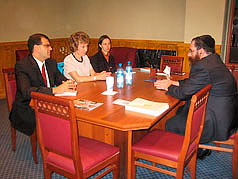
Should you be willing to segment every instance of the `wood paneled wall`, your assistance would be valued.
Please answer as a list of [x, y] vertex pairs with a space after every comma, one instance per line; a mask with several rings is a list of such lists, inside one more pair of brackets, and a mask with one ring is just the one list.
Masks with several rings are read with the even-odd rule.
[[[185, 58], [184, 64], [183, 71], [188, 72], [189, 70], [189, 63], [187, 55], [188, 53], [190, 44], [186, 44], [182, 42], [165, 41], [151, 40], [140, 40], [120, 39], [112, 39], [112, 46], [117, 47], [130, 47], [140, 49], [148, 49], [171, 50], [176, 50], [178, 56], [181, 56]], [[2, 72], [2, 68], [14, 67], [16, 60], [15, 50], [27, 49], [27, 41], [22, 41], [20, 42], [12, 42], [0, 43], [0, 98], [5, 98], [5, 90], [3, 76]], [[68, 45], [68, 38], [60, 38], [56, 39], [51, 39], [51, 43], [53, 47], [52, 56], [57, 62], [63, 61], [64, 57], [71, 52], [70, 51]], [[90, 43], [88, 52], [88, 56], [91, 56], [97, 52], [97, 45], [98, 39], [90, 39]], [[220, 54], [220, 44], [216, 48], [216, 52]]]

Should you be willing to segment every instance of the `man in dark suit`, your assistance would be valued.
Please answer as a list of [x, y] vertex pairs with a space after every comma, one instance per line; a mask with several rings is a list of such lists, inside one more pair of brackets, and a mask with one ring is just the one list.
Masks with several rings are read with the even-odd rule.
[[30, 136], [34, 131], [36, 124], [34, 111], [29, 105], [31, 98], [31, 92], [34, 91], [52, 95], [59, 93], [67, 92], [71, 92], [75, 90], [76, 86], [71, 80], [67, 80], [58, 70], [56, 61], [50, 58], [50, 56], [52, 49], [49, 38], [43, 34], [34, 34], [29, 37], [28, 42], [28, 48], [31, 54], [16, 63], [15, 68], [15, 72], [17, 89], [15, 99], [10, 113], [9, 118], [13, 127], [18, 130]]
[[[232, 74], [226, 67], [220, 58], [218, 54], [215, 53], [215, 40], [209, 35], [203, 35], [193, 39], [191, 43], [188, 56], [189, 56], [191, 66], [189, 78], [179, 81], [173, 81], [169, 79], [155, 82], [154, 85], [157, 89], [161, 89], [166, 90], [168, 94], [181, 100], [186, 100], [185, 104], [178, 109], [176, 115], [168, 120], [166, 123], [166, 130], [183, 135], [185, 134], [186, 121], [189, 109], [191, 96], [210, 83], [212, 86], [208, 100], [204, 127], [200, 142], [201, 143], [207, 143], [214, 140], [218, 140], [220, 141], [228, 139], [232, 133], [234, 128], [233, 123], [235, 119], [236, 105], [236, 96], [237, 90], [236, 83]], [[199, 149], [198, 154], [198, 158], [203, 159], [205, 155], [209, 155], [211, 151]]]

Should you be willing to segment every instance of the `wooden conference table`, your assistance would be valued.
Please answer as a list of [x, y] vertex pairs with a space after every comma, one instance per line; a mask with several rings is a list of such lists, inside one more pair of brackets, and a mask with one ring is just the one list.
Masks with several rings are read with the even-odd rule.
[[[120, 163], [120, 178], [131, 178], [131, 145], [135, 142], [149, 129], [179, 104], [179, 100], [165, 94], [165, 91], [160, 90], [156, 90], [152, 82], [145, 82], [143, 81], [150, 78], [150, 73], [146, 72], [142, 72], [138, 69], [134, 69], [135, 73], [133, 76], [133, 82], [131, 86], [126, 86], [124, 83], [124, 88], [120, 89], [117, 89], [116, 84], [116, 77], [115, 75], [114, 91], [119, 92], [112, 96], [101, 95], [101, 93], [106, 90], [106, 85], [105, 81], [88, 82], [84, 83], [79, 83], [77, 87], [78, 93], [76, 97], [69, 97], [72, 98], [85, 99], [104, 103], [103, 105], [91, 111], [82, 110], [77, 108], [76, 113], [80, 135], [92, 138], [110, 144], [120, 147], [121, 156]], [[151, 116], [129, 111], [126, 111], [124, 106], [113, 104], [113, 101], [117, 99], [129, 100], [130, 101], [138, 97], [153, 101], [169, 103], [170, 108], [158, 117]], [[173, 78], [185, 78], [180, 76], [179, 76]]]
[[[175, 108], [179, 104], [179, 100], [165, 94], [165, 91], [161, 90], [156, 90], [152, 82], [143, 82], [151, 77], [149, 72], [142, 72], [138, 69], [132, 69], [136, 72], [133, 76], [133, 82], [131, 86], [126, 86], [124, 83], [124, 88], [120, 89], [117, 89], [116, 84], [116, 77], [115, 75], [114, 91], [119, 92], [112, 96], [102, 95], [101, 93], [106, 90], [106, 81], [101, 81], [78, 83], [77, 88], [78, 92], [76, 97], [65, 97], [72, 99], [85, 99], [104, 103], [103, 105], [90, 111], [86, 111], [78, 108], [76, 108], [76, 114], [78, 125], [80, 135], [95, 139], [106, 143], [114, 145], [119, 147], [121, 155], [120, 160], [120, 178], [131, 178], [131, 147], [133, 143], [137, 141], [150, 129], [155, 125], [167, 114]], [[124, 106], [113, 104], [113, 100], [120, 99], [131, 101], [138, 97], [153, 101], [169, 103], [169, 109], [159, 116], [157, 117], [129, 111], [126, 111]], [[181, 76], [175, 76], [174, 79], [179, 78], [185, 78]]]

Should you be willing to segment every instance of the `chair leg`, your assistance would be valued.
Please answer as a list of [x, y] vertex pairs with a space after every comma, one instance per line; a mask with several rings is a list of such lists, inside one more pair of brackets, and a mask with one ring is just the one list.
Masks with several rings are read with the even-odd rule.
[[184, 174], [184, 163], [178, 163], [178, 166], [176, 172], [176, 179], [182, 179]]
[[38, 165], [37, 154], [37, 142], [36, 131], [34, 131], [32, 135], [30, 137], [31, 144], [32, 150], [33, 159], [36, 165], [37, 163]]
[[195, 179], [196, 177], [196, 168], [197, 158], [197, 154], [198, 153], [194, 154], [190, 162], [190, 166], [189, 164], [190, 168], [190, 171], [191, 179]]
[[115, 163], [115, 167], [112, 171], [113, 177], [113, 179], [119, 179], [119, 170], [118, 166], [120, 165], [116, 164]]
[[237, 169], [238, 165], [238, 145], [237, 147], [238, 143], [237, 145], [235, 140], [234, 143], [232, 155], [232, 167], [233, 179], [237, 179], [237, 176], [238, 172], [237, 174], [238, 167]]
[[191, 163], [193, 162], [190, 162], [187, 166], [186, 170], [184, 171], [188, 174], [191, 170]]
[[15, 153], [16, 149], [16, 129], [14, 128], [10, 125], [11, 130], [11, 134], [12, 146], [12, 151], [14, 151]]
[[136, 177], [136, 167], [135, 162], [136, 160], [134, 156], [134, 154], [132, 151], [132, 155], [131, 166], [131, 179], [135, 179]]
[[48, 168], [44, 166], [43, 169], [44, 167], [44, 179], [51, 179], [52, 172], [48, 169], [46, 169]]

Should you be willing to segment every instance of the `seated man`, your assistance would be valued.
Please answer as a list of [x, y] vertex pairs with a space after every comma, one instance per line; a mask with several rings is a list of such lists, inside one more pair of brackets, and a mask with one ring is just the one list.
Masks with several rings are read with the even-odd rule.
[[51, 47], [49, 38], [43, 34], [34, 34], [29, 37], [28, 42], [28, 48], [31, 54], [16, 63], [15, 68], [15, 72], [17, 89], [15, 98], [9, 118], [13, 127], [18, 130], [28, 135], [32, 134], [36, 126], [35, 115], [34, 111], [29, 105], [31, 98], [31, 92], [34, 91], [52, 95], [55, 94], [65, 92], [71, 92], [76, 90], [76, 86], [71, 80], [67, 80], [58, 70], [56, 61], [50, 58], [52, 47]]
[[[168, 94], [181, 100], [186, 100], [185, 105], [180, 107], [177, 111], [176, 115], [168, 120], [166, 123], [166, 130], [184, 135], [185, 131], [186, 121], [190, 105], [191, 96], [210, 83], [212, 86], [208, 100], [203, 132], [199, 143], [207, 143], [214, 140], [227, 140], [233, 132], [233, 124], [235, 117], [236, 95], [237, 89], [235, 80], [232, 74], [226, 67], [220, 58], [218, 54], [215, 53], [215, 40], [209, 35], [204, 35], [192, 39], [192, 40], [188, 54], [191, 66], [189, 78], [179, 81], [173, 81], [169, 79], [154, 82], [154, 86], [158, 89], [166, 90]], [[198, 158], [202, 159], [212, 151], [199, 149], [198, 152]]]

